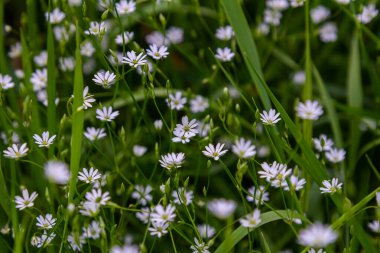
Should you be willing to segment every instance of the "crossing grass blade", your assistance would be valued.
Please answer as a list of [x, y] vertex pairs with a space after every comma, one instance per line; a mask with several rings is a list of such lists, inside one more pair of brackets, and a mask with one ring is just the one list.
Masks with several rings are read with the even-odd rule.
[[1, 157], [0, 155], [0, 196], [2, 196], [0, 199], [0, 204], [2, 208], [9, 218], [10, 214], [10, 209], [9, 209], [11, 205], [8, 191], [7, 190], [6, 184], [2, 168]]

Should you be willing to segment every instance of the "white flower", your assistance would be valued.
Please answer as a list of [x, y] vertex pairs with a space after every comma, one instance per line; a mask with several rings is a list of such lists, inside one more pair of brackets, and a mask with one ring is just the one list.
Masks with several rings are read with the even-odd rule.
[[158, 236], [156, 237], [160, 238], [164, 235], [168, 233], [168, 231], [169, 223], [167, 222], [161, 221], [157, 222], [153, 221], [152, 223], [151, 221], [151, 227], [148, 228], [148, 230], [152, 236]]
[[207, 239], [211, 238], [215, 235], [216, 231], [215, 228], [207, 224], [200, 224], [202, 225], [198, 225], [197, 228], [201, 237]]
[[233, 153], [237, 155], [239, 158], [246, 159], [252, 158], [256, 154], [255, 145], [251, 145], [251, 141], [249, 140], [246, 141], [244, 138], [240, 138], [240, 139], [235, 141], [235, 143], [232, 147], [232, 149]]
[[99, 119], [102, 121], [106, 121], [110, 122], [116, 118], [119, 114], [118, 110], [113, 112], [113, 110], [111, 106], [107, 107], [103, 107], [102, 109], [97, 109], [96, 112], [97, 116], [95, 117]]
[[23, 189], [22, 192], [22, 197], [18, 196], [15, 196], [15, 200], [16, 208], [20, 210], [22, 210], [26, 208], [34, 206], [34, 201], [38, 195], [36, 192], [33, 192], [29, 197], [29, 193], [27, 189]]
[[249, 194], [246, 197], [247, 201], [249, 202], [253, 202], [257, 205], [261, 205], [265, 202], [269, 201], [269, 193], [265, 191], [265, 187], [261, 185], [260, 184], [259, 189], [255, 189], [257, 188], [253, 186], [251, 187], [247, 190]]
[[47, 65], [48, 57], [47, 51], [43, 50], [45, 51], [41, 51], [40, 54], [36, 55], [33, 59], [37, 66], [41, 67], [45, 67]]
[[159, 204], [155, 206], [150, 216], [151, 221], [156, 222], [173, 222], [176, 216], [175, 211], [176, 209], [174, 205], [169, 204], [165, 207]]
[[321, 41], [326, 43], [329, 42], [333, 42], [337, 40], [337, 27], [334, 23], [330, 22], [327, 22], [329, 23], [325, 23], [319, 30], [319, 34], [320, 38]]
[[13, 59], [21, 56], [22, 50], [21, 43], [19, 42], [14, 43], [16, 44], [11, 45], [10, 49], [8, 53], [8, 56]]
[[56, 135], [53, 135], [53, 136], [49, 138], [49, 133], [50, 132], [46, 131], [42, 133], [42, 136], [35, 134], [33, 136], [34, 139], [36, 144], [40, 147], [45, 147], [47, 148], [52, 144], [56, 137]]
[[110, 200], [109, 192], [104, 192], [103, 194], [101, 189], [92, 189], [92, 191], [91, 192], [87, 192], [85, 196], [88, 203], [89, 202], [95, 203], [101, 205], [106, 205], [106, 202]]
[[168, 169], [169, 171], [174, 168], [179, 168], [181, 167], [183, 163], [185, 158], [185, 154], [183, 153], [168, 153], [170, 154], [162, 155], [160, 160], [159, 161], [160, 165], [164, 168]]
[[12, 146], [7, 148], [7, 150], [4, 150], [4, 156], [7, 158], [12, 159], [16, 159], [16, 160], [27, 155], [28, 150], [27, 143], [25, 143], [20, 146], [19, 144], [12, 144]]
[[0, 74], [0, 87], [5, 90], [9, 89], [14, 87], [14, 84], [12, 80], [11, 76], [5, 74], [5, 75]]
[[83, 91], [83, 103], [82, 108], [85, 110], [92, 107], [92, 106], [91, 102], [92, 103], [96, 101], [93, 97], [93, 95], [88, 93], [89, 89], [89, 88], [90, 87], [86, 86]]
[[80, 236], [77, 234], [73, 232], [71, 234], [67, 236], [67, 241], [69, 242], [70, 246], [73, 251], [81, 251], [84, 243], [86, 242], [84, 237]]
[[200, 112], [204, 112], [209, 106], [209, 104], [208, 99], [205, 98], [199, 95], [198, 94], [195, 98], [190, 100], [190, 108], [191, 112], [196, 113]]
[[60, 70], [64, 71], [73, 71], [75, 67], [75, 59], [72, 57], [62, 57], [60, 58], [59, 59], [59, 64]]
[[[302, 189], [303, 189], [304, 184], [306, 184], [306, 180], [304, 179], [300, 179], [297, 177], [293, 175], [291, 175], [290, 180], [290, 184], [294, 191], [298, 191]], [[283, 181], [281, 186], [282, 186], [285, 191], [289, 191], [290, 190], [287, 181]]]
[[194, 238], [195, 245], [193, 245], [189, 248], [194, 252], [192, 253], [210, 253], [209, 248], [210, 247], [203, 242], [199, 242], [197, 238]]
[[232, 60], [234, 58], [235, 54], [236, 53], [232, 52], [230, 48], [226, 47], [222, 48], [218, 48], [216, 49], [217, 53], [215, 55], [216, 58], [223, 62], [228, 62]]
[[294, 73], [293, 77], [292, 82], [297, 85], [303, 85], [305, 83], [306, 79], [305, 72], [303, 71], [298, 71]]
[[351, 0], [335, 0], [336, 2], [342, 4], [346, 4], [350, 3]]
[[163, 124], [162, 120], [159, 119], [154, 121], [154, 126], [156, 130], [161, 130], [163, 125]]
[[42, 69], [43, 70], [38, 69], [34, 72], [33, 72], [31, 76], [30, 81], [33, 85], [33, 89], [34, 91], [38, 91], [46, 88], [47, 86], [47, 70], [46, 68]]
[[90, 22], [90, 28], [84, 32], [86, 33], [84, 34], [91, 35], [97, 35], [101, 36], [102, 35], [106, 32], [107, 28], [105, 22], [100, 22], [92, 21], [94, 22]]
[[150, 209], [147, 207], [143, 207], [141, 210], [141, 212], [137, 212], [136, 214], [136, 218], [137, 218], [145, 224], [147, 224], [149, 222], [150, 214]]
[[98, 171], [99, 170], [92, 168], [94, 167], [90, 167], [90, 169], [88, 170], [85, 168], [83, 168], [82, 172], [79, 172], [78, 177], [78, 179], [84, 182], [89, 184], [90, 183], [94, 183], [99, 180], [100, 180], [102, 176]]
[[82, 236], [85, 238], [98, 239], [102, 230], [101, 226], [100, 226], [99, 222], [95, 221], [93, 221], [85, 227], [82, 228], [83, 231]]
[[380, 233], [380, 221], [378, 220], [373, 220], [373, 221], [367, 224], [368, 228], [370, 228], [371, 231], [375, 233]]
[[129, 1], [125, 0], [122, 0], [118, 3], [115, 4], [117, 12], [119, 15], [128, 14], [134, 12], [136, 9], [136, 4], [133, 0]]
[[270, 25], [277, 26], [280, 24], [280, 19], [281, 21], [282, 16], [281, 12], [275, 9], [267, 8], [264, 12], [264, 21], [265, 23]]
[[127, 31], [123, 33], [116, 36], [115, 40], [116, 44], [121, 45], [125, 45], [129, 43], [133, 38], [134, 36], [134, 32], [129, 32]]
[[182, 119], [182, 124], [177, 124], [175, 129], [173, 131], [174, 136], [176, 136], [171, 140], [174, 142], [180, 142], [185, 143], [190, 141], [190, 138], [195, 137], [198, 132], [197, 128], [198, 124], [197, 120], [193, 119], [189, 122], [189, 120], [187, 116], [183, 116]]
[[147, 50], [147, 55], [151, 56], [153, 59], [158, 60], [164, 58], [166, 58], [169, 54], [167, 50], [169, 49], [164, 45], [158, 47], [157, 45], [153, 44], [151, 44]]
[[275, 109], [271, 109], [270, 108], [269, 113], [266, 111], [262, 111], [264, 112], [260, 113], [262, 123], [266, 125], [273, 125], [277, 123], [277, 122], [281, 120], [280, 115], [280, 113], [276, 113]]
[[260, 178], [265, 178], [267, 182], [270, 182], [272, 186], [277, 188], [282, 186], [286, 181], [286, 177], [287, 177], [291, 174], [292, 170], [291, 169], [287, 169], [287, 165], [278, 163], [276, 161], [271, 165], [267, 164], [269, 163], [264, 162], [261, 166], [263, 170], [259, 171], [258, 174], [260, 174]]
[[253, 213], [247, 215], [239, 220], [242, 226], [245, 227], [249, 228], [253, 228], [257, 226], [258, 226], [261, 221], [260, 217], [261, 213], [259, 209], [255, 209]]
[[186, 189], [182, 187], [172, 192], [172, 197], [174, 197], [174, 203], [182, 205], [180, 204], [188, 205], [192, 203], [194, 196], [193, 191], [186, 191]]
[[173, 94], [169, 94], [169, 98], [168, 98], [165, 100], [168, 105], [170, 109], [179, 110], [183, 109], [185, 104], [186, 104], [187, 100], [187, 98], [186, 97], [182, 97], [182, 92], [177, 91], [173, 96]]
[[[53, 24], [57, 24], [61, 22], [65, 17], [65, 13], [61, 11], [57, 8], [55, 8], [51, 13], [47, 12], [45, 14], [46, 20], [51, 22], [49, 23]], [[50, 15], [50, 21], [49, 19], [49, 13]]]
[[378, 206], [380, 207], [380, 192], [377, 192], [376, 195], [376, 201]]
[[139, 157], [143, 156], [146, 152], [147, 151], [147, 147], [139, 145], [134, 145], [133, 148], [133, 154], [138, 157]]
[[366, 24], [370, 23], [378, 14], [378, 10], [376, 9], [376, 5], [373, 3], [372, 3], [368, 5], [363, 7], [363, 9], [361, 13], [357, 15], [357, 18], [361, 23]]
[[299, 234], [299, 244], [310, 247], [323, 248], [332, 243], [337, 239], [338, 235], [336, 232], [331, 229], [328, 225], [324, 225], [319, 223], [316, 223], [311, 225], [305, 229], [301, 230]]
[[283, 11], [287, 9], [289, 6], [289, 4], [287, 0], [267, 0], [266, 5], [271, 8], [279, 11]]
[[100, 210], [100, 204], [95, 202], [87, 201], [83, 203], [82, 203], [80, 207], [81, 208], [79, 211], [82, 215], [86, 216], [93, 217], [97, 216]]
[[237, 203], [233, 200], [219, 199], [215, 199], [208, 202], [207, 207], [210, 212], [214, 215], [220, 219], [225, 219], [231, 216], [235, 210], [237, 206]]
[[234, 32], [231, 26], [227, 25], [229, 26], [221, 27], [219, 27], [216, 31], [216, 35], [215, 33], [216, 38], [220, 40], [227, 41], [233, 38], [234, 34]]
[[44, 216], [40, 215], [36, 218], [37, 220], [36, 226], [42, 229], [47, 230], [51, 229], [55, 226], [56, 220], [57, 219], [53, 218], [52, 214], [49, 213]]
[[67, 165], [63, 162], [59, 161], [49, 161], [44, 165], [44, 169], [45, 175], [49, 181], [50, 181], [57, 184], [63, 184], [61, 185], [67, 184], [70, 178], [70, 172]]
[[134, 200], [135, 198], [141, 205], [145, 206], [150, 202], [154, 199], [150, 193], [152, 191], [152, 187], [149, 185], [148, 184], [145, 188], [143, 185], [135, 185], [135, 189], [134, 193], [133, 191], [131, 196]]
[[203, 150], [202, 153], [206, 156], [212, 158], [216, 161], [220, 159], [219, 158], [225, 154], [228, 150], [222, 150], [225, 144], [217, 143], [215, 147], [214, 145], [210, 143], [207, 147], [206, 145], [205, 148], [207, 150]]
[[332, 148], [332, 149], [328, 151], [325, 153], [326, 157], [329, 161], [333, 163], [337, 163], [343, 161], [345, 159], [345, 155], [346, 153], [344, 149], [342, 149]]
[[153, 31], [153, 32], [147, 35], [146, 34], [145, 41], [149, 44], [154, 44], [158, 46], [167, 45], [167, 47], [170, 43], [169, 41], [161, 32], [157, 31]]
[[327, 252], [323, 251], [323, 249], [320, 249], [317, 251], [314, 249], [312, 248], [308, 250], [308, 253], [325, 253]]
[[334, 193], [341, 190], [342, 186], [342, 183], [339, 183], [337, 178], [333, 178], [331, 181], [325, 180], [321, 183], [325, 186], [324, 187], [320, 187], [321, 192], [324, 193]]
[[99, 129], [92, 127], [88, 127], [84, 133], [84, 136], [91, 141], [93, 141], [101, 139], [105, 137], [106, 136], [105, 129], [103, 128], [97, 128]]
[[318, 101], [314, 101], [308, 100], [304, 103], [300, 102], [297, 106], [296, 109], [298, 117], [303, 118], [301, 119], [316, 120], [323, 114], [323, 110], [322, 108], [319, 104]]
[[49, 233], [45, 230], [41, 236], [40, 237], [34, 236], [32, 238], [32, 245], [38, 248], [40, 248], [48, 246], [53, 239], [55, 238], [56, 234], [53, 232], [49, 232]]
[[127, 52], [127, 57], [123, 57], [122, 63], [126, 63], [130, 65], [130, 66], [135, 68], [139, 66], [141, 66], [147, 64], [146, 55], [142, 52], [138, 55], [136, 55], [136, 52], [132, 50]]
[[91, 57], [95, 51], [95, 49], [90, 41], [86, 41], [82, 43], [80, 50], [80, 54], [87, 57]]
[[182, 28], [176, 27], [169, 27], [166, 32], [166, 37], [168, 41], [172, 44], [179, 44], [183, 42], [184, 38], [184, 32]]
[[323, 6], [318, 6], [312, 9], [311, 8], [310, 14], [312, 22], [316, 24], [320, 23], [325, 20], [330, 16], [330, 10]]
[[116, 79], [116, 75], [113, 73], [109, 71], [103, 72], [104, 71], [100, 71], [95, 74], [93, 79], [92, 79], [95, 83], [96, 84], [104, 87], [105, 88], [109, 88], [116, 82], [115, 77]]
[[324, 151], [328, 151], [332, 149], [332, 147], [334, 144], [332, 140], [328, 138], [327, 137], [325, 134], [322, 134], [318, 137], [320, 138], [315, 138], [313, 139], [314, 147], [320, 152]]

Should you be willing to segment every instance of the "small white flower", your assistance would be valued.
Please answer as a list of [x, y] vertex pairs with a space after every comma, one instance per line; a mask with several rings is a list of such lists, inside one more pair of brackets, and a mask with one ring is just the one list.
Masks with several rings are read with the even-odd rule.
[[308, 253], [325, 253], [327, 252], [323, 251], [323, 249], [316, 250], [312, 248], [309, 250], [308, 249]]
[[47, 65], [48, 57], [47, 51], [43, 50], [45, 51], [41, 51], [40, 54], [36, 55], [33, 59], [37, 66], [41, 67], [45, 67]]
[[103, 72], [104, 71], [100, 71], [95, 74], [93, 79], [92, 79], [95, 83], [96, 84], [104, 87], [105, 88], [109, 88], [116, 82], [115, 77], [116, 79], [116, 75], [113, 73], [109, 71]]
[[100, 210], [100, 204], [95, 202], [87, 201], [83, 203], [82, 203], [79, 211], [82, 215], [90, 217], [94, 217], [97, 216]]
[[143, 207], [141, 210], [141, 212], [137, 212], [136, 214], [136, 218], [137, 218], [145, 224], [147, 224], [149, 222], [150, 214], [150, 209], [147, 207]]
[[139, 157], [143, 156], [146, 152], [147, 151], [147, 147], [139, 145], [134, 145], [133, 148], [133, 154], [138, 157]]
[[170, 42], [172, 44], [179, 44], [183, 42], [184, 38], [184, 32], [182, 28], [176, 27], [169, 27], [166, 32], [166, 37], [169, 43]]
[[162, 120], [159, 119], [154, 121], [154, 126], [156, 130], [161, 130], [163, 125], [163, 124]]
[[96, 101], [93, 97], [93, 95], [88, 93], [89, 92], [89, 88], [90, 87], [86, 86], [83, 91], [83, 103], [82, 107], [84, 110], [88, 110], [87, 109], [92, 107], [92, 106], [91, 102], [92, 103]]
[[86, 243], [85, 238], [73, 232], [71, 234], [67, 236], [67, 241], [69, 242], [70, 246], [73, 251], [82, 251], [82, 248], [85, 243]]
[[91, 192], [87, 192], [85, 196], [88, 203], [89, 202], [95, 203], [101, 205], [106, 205], [106, 202], [110, 200], [109, 192], [104, 192], [103, 194], [101, 189], [92, 189], [92, 191]]
[[267, 8], [264, 12], [264, 23], [271, 25], [276, 26], [280, 25], [281, 22], [280, 21], [282, 17], [282, 13], [279, 11], [275, 9]]
[[298, 117], [309, 120], [316, 120], [323, 114], [323, 110], [321, 106], [319, 105], [318, 101], [314, 101], [308, 100], [304, 103], [300, 102], [297, 106], [296, 109]]
[[16, 159], [16, 160], [27, 155], [28, 150], [27, 143], [25, 143], [20, 146], [19, 144], [12, 144], [12, 146], [7, 148], [7, 150], [4, 150], [4, 156], [7, 158], [12, 159]]
[[90, 57], [94, 54], [95, 50], [95, 49], [91, 42], [90, 41], [86, 41], [82, 43], [80, 50], [81, 55], [88, 57]]
[[214, 215], [220, 219], [225, 219], [231, 216], [235, 210], [237, 206], [237, 203], [233, 200], [219, 199], [215, 199], [208, 202], [207, 207], [210, 212]]
[[83, 231], [82, 236], [82, 237], [86, 238], [97, 239], [99, 238], [102, 231], [102, 229], [98, 221], [93, 221], [85, 227], [82, 228]]
[[293, 74], [292, 82], [297, 85], [303, 85], [305, 83], [306, 79], [305, 72], [303, 71], [298, 71]]
[[270, 8], [280, 11], [282, 11], [286, 10], [289, 6], [289, 4], [287, 0], [267, 0], [266, 5]]
[[133, 194], [130, 196], [134, 199], [136, 199], [141, 205], [145, 206], [153, 200], [153, 198], [151, 194], [152, 188], [149, 184], [145, 187], [142, 185], [135, 185], [135, 191], [131, 193]]
[[380, 207], [380, 192], [377, 192], [376, 195], [376, 201], [378, 206]]
[[198, 124], [197, 120], [193, 119], [189, 122], [189, 120], [187, 116], [183, 116], [182, 119], [182, 124], [177, 124], [175, 129], [173, 131], [174, 136], [176, 136], [171, 140], [174, 142], [180, 142], [185, 143], [190, 141], [190, 139], [198, 134], [198, 132], [197, 128]]
[[246, 141], [244, 138], [240, 138], [240, 139], [235, 141], [235, 143], [232, 147], [232, 149], [233, 153], [237, 155], [239, 158], [246, 159], [252, 158], [256, 154], [255, 145], [251, 145], [251, 141], [249, 140]]
[[50, 132], [46, 131], [42, 133], [42, 136], [35, 134], [33, 136], [34, 139], [36, 144], [40, 147], [44, 147], [48, 148], [54, 141], [56, 137], [56, 135], [54, 135], [49, 138], [49, 133]]
[[12, 80], [11, 76], [5, 74], [5, 75], [0, 74], [0, 87], [5, 90], [9, 89], [14, 87], [14, 84]]
[[159, 161], [160, 165], [164, 168], [168, 169], [169, 171], [174, 168], [174, 169], [179, 168], [181, 167], [183, 163], [185, 158], [185, 154], [183, 153], [168, 153], [170, 154], [162, 155], [160, 160]]
[[196, 243], [189, 248], [191, 249], [193, 253], [210, 253], [209, 248], [209, 246], [203, 242], [199, 242], [197, 238], [194, 238], [194, 242]]
[[[65, 13], [60, 10], [61, 9], [55, 8], [51, 13], [47, 12], [45, 14], [46, 20], [51, 22], [49, 23], [53, 24], [57, 24], [61, 22], [65, 17]], [[49, 13], [50, 15], [50, 21], [49, 19]]]
[[40, 215], [36, 218], [37, 220], [36, 226], [44, 230], [48, 230], [53, 228], [55, 226], [56, 220], [57, 219], [53, 218], [52, 214], [49, 213], [44, 216]]
[[169, 204], [165, 207], [162, 205], [159, 204], [155, 206], [150, 216], [151, 221], [156, 222], [173, 222], [176, 216], [175, 211], [176, 209], [174, 205]]
[[193, 191], [186, 191], [186, 189], [182, 187], [172, 192], [172, 197], [174, 197], [174, 203], [177, 204], [181, 205], [181, 204], [185, 205], [189, 205], [192, 203], [194, 196]]
[[260, 187], [259, 185], [259, 189], [255, 189], [257, 188], [253, 186], [251, 187], [247, 190], [249, 194], [246, 197], [247, 201], [249, 202], [253, 202], [257, 205], [261, 205], [265, 202], [269, 201], [269, 193], [265, 191], [265, 187], [261, 185]]
[[[291, 175], [290, 180], [290, 184], [294, 191], [298, 191], [304, 188], [304, 184], [306, 184], [306, 180], [304, 179], [300, 179], [297, 177], [293, 175]], [[285, 181], [283, 181], [282, 185], [281, 185], [285, 191], [289, 191], [290, 189], [288, 183]]]
[[368, 228], [370, 228], [371, 231], [375, 233], [380, 233], [380, 221], [378, 220], [373, 220], [373, 221], [367, 224]]
[[249, 228], [253, 228], [258, 226], [261, 221], [260, 217], [261, 213], [259, 209], [255, 209], [253, 213], [247, 215], [239, 220], [242, 226]]
[[169, 55], [168, 48], [164, 45], [158, 47], [157, 45], [153, 44], [151, 44], [147, 50], [147, 55], [151, 56], [153, 59], [158, 60], [165, 58]]
[[335, 0], [336, 2], [342, 4], [346, 4], [350, 3], [351, 0]]
[[361, 13], [357, 15], [357, 18], [361, 23], [366, 24], [370, 23], [378, 14], [379, 11], [376, 9], [376, 5], [373, 3], [372, 3], [368, 5], [363, 7], [363, 9]]
[[63, 185], [68, 183], [68, 182], [70, 178], [70, 172], [67, 165], [63, 162], [59, 161], [48, 161], [44, 166], [45, 177], [46, 176], [48, 180], [54, 183]]
[[234, 34], [234, 32], [231, 26], [227, 25], [229, 26], [221, 27], [219, 27], [216, 31], [216, 35], [215, 33], [216, 38], [220, 40], [227, 41], [233, 38]]
[[145, 41], [149, 44], [154, 44], [158, 46], [167, 45], [167, 47], [170, 43], [169, 41], [161, 32], [157, 31], [153, 31], [153, 32], [147, 35], [146, 34]]
[[90, 169], [88, 170], [85, 168], [83, 168], [82, 172], [79, 172], [78, 177], [78, 179], [88, 184], [90, 183], [94, 183], [101, 179], [102, 175], [97, 171], [99, 170], [92, 168], [94, 167], [90, 167]]
[[200, 112], [204, 112], [209, 106], [209, 104], [208, 99], [205, 98], [199, 95], [198, 94], [195, 98], [190, 100], [190, 108], [191, 112], [196, 113]]
[[332, 230], [329, 226], [318, 223], [316, 223], [311, 225], [305, 229], [302, 229], [299, 234], [299, 244], [310, 247], [323, 248], [332, 243], [337, 239], [338, 235], [335, 231]]
[[88, 127], [84, 133], [84, 135], [88, 140], [93, 141], [101, 139], [105, 137], [106, 136], [105, 129], [103, 128], [97, 128], [99, 129], [92, 127]]
[[107, 28], [105, 22], [99, 22], [101, 23], [95, 21], [91, 22], [90, 23], [90, 28], [84, 32], [86, 33], [84, 34], [91, 35], [100, 36], [104, 34], [106, 32]]
[[310, 11], [311, 21], [316, 24], [320, 23], [325, 20], [330, 16], [330, 10], [323, 6], [318, 6], [314, 8]]
[[124, 63], [128, 64], [132, 67], [137, 68], [135, 67], [141, 66], [147, 64], [146, 56], [142, 51], [140, 54], [136, 55], [136, 52], [132, 50], [127, 52], [127, 57], [123, 57], [122, 63]]
[[39, 91], [46, 88], [47, 86], [47, 70], [46, 68], [42, 69], [43, 70], [38, 69], [34, 72], [33, 72], [31, 76], [30, 81], [33, 85], [33, 90], [35, 91]]
[[22, 210], [26, 208], [34, 206], [34, 201], [38, 195], [36, 192], [33, 192], [30, 196], [27, 189], [23, 189], [22, 192], [22, 197], [18, 196], [15, 196], [15, 200], [16, 208], [20, 210]]
[[134, 36], [134, 32], [129, 32], [127, 31], [123, 33], [116, 36], [115, 40], [116, 44], [121, 45], [125, 45], [129, 43], [133, 38]]
[[205, 148], [207, 150], [203, 150], [202, 153], [206, 156], [212, 158], [216, 161], [220, 159], [219, 158], [225, 154], [228, 150], [222, 150], [225, 144], [217, 143], [215, 147], [214, 145], [210, 143], [207, 147], [206, 145]]
[[319, 34], [320, 38], [321, 41], [326, 43], [331, 42], [333, 42], [337, 40], [337, 27], [334, 23], [330, 22], [327, 22], [329, 23], [325, 23], [319, 30]]
[[177, 91], [173, 96], [173, 94], [169, 94], [169, 98], [166, 99], [166, 103], [167, 103], [170, 109], [179, 110], [183, 109], [185, 104], [186, 104], [187, 100], [187, 98], [186, 97], [182, 97], [182, 92]]
[[116, 118], [119, 114], [118, 110], [113, 112], [113, 110], [111, 106], [107, 107], [103, 107], [102, 109], [97, 109], [96, 112], [97, 116], [95, 117], [99, 119], [102, 121], [106, 121], [110, 122]]
[[234, 58], [235, 54], [230, 48], [226, 47], [224, 48], [218, 48], [216, 49], [217, 53], [215, 55], [216, 58], [223, 62], [228, 62], [232, 60]]
[[277, 112], [273, 109], [271, 109], [270, 108], [269, 113], [266, 111], [262, 111], [264, 112], [260, 113], [262, 123], [266, 125], [273, 125], [277, 123], [277, 122], [281, 120], [280, 115], [280, 113], [275, 113]]
[[329, 161], [333, 163], [337, 163], [343, 161], [345, 159], [345, 155], [346, 153], [344, 149], [342, 149], [332, 148], [332, 149], [328, 151], [325, 153], [326, 157]]
[[131, 0], [129, 1], [125, 0], [121, 0], [118, 4], [117, 2], [115, 6], [118, 14], [121, 15], [133, 13], [136, 9], [136, 5], [135, 1]]
[[65, 71], [63, 72], [69, 71], [73, 71], [75, 67], [75, 59], [72, 57], [62, 57], [60, 58], [59, 59], [59, 66], [60, 70]]
[[318, 137], [320, 138], [315, 138], [313, 139], [314, 147], [320, 152], [324, 151], [328, 151], [331, 150], [334, 144], [332, 140], [328, 138], [325, 134], [322, 134]]
[[16, 42], [15, 44], [11, 45], [10, 49], [8, 53], [8, 56], [13, 59], [21, 56], [22, 51], [22, 47], [20, 42]]
[[156, 237], [160, 238], [164, 235], [168, 233], [168, 230], [169, 224], [170, 223], [161, 221], [157, 222], [153, 221], [152, 223], [151, 221], [151, 227], [148, 228], [148, 230], [152, 236], [158, 236]]
[[337, 178], [333, 178], [331, 181], [325, 180], [321, 183], [325, 186], [324, 187], [320, 187], [320, 189], [322, 193], [332, 193], [332, 194], [341, 190], [342, 186], [342, 183], [339, 183]]
[[207, 239], [211, 238], [215, 235], [216, 231], [215, 228], [210, 225], [206, 224], [200, 224], [202, 225], [198, 225], [197, 228], [201, 237], [205, 239]]

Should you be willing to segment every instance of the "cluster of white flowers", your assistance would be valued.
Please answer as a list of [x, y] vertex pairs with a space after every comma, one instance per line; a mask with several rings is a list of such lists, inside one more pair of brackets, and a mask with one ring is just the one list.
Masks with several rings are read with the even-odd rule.
[[320, 152], [324, 152], [326, 158], [329, 162], [334, 163], [338, 163], [344, 161], [346, 153], [344, 149], [342, 149], [334, 148], [334, 142], [330, 139], [324, 134], [320, 134], [319, 138], [314, 138], [313, 141], [315, 149]]
[[[234, 36], [234, 32], [232, 27], [228, 25], [229, 26], [221, 27], [217, 28], [215, 35], [216, 38], [222, 41], [226, 41], [227, 42], [231, 40]], [[230, 62], [234, 58], [235, 54], [229, 47], [225, 47], [223, 48], [217, 48], [216, 51], [215, 58], [223, 62]]]
[[196, 119], [192, 119], [190, 122], [187, 116], [183, 116], [181, 120], [182, 124], [177, 124], [173, 132], [174, 137], [172, 139], [173, 142], [181, 142], [185, 144], [191, 141], [189, 140], [198, 134], [198, 130], [197, 129], [198, 123]]

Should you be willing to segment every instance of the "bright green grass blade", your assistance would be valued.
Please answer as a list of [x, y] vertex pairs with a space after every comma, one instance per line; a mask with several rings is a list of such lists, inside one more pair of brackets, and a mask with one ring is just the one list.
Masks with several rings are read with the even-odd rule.
[[238, 243], [246, 236], [248, 235], [248, 232], [253, 231], [257, 228], [258, 228], [268, 223], [278, 220], [295, 218], [299, 218], [302, 219], [303, 217], [297, 213], [295, 212], [284, 210], [279, 210], [275, 212], [271, 211], [261, 214], [261, 221], [256, 228], [255, 228], [248, 230], [246, 227], [240, 226], [231, 234], [231, 236], [225, 239], [216, 250], [215, 253], [223, 253], [228, 252]]
[[[6, 71], [5, 52], [4, 47], [4, 29], [0, 29], [0, 73], [2, 73]], [[4, 15], [4, 0], [0, 0], [0, 27], [2, 28], [4, 27], [3, 23]]]
[[257, 89], [264, 106], [266, 110], [270, 109], [271, 105], [270, 100], [266, 91], [262, 83], [259, 78], [263, 79], [263, 75], [259, 58], [255, 44], [250, 30], [246, 19], [242, 9], [238, 2], [233, 0], [222, 0], [221, 2], [227, 15], [228, 19], [234, 30], [236, 38], [242, 54], [245, 63], [247, 67], [253, 81]]
[[11, 202], [10, 204], [9, 194], [6, 187], [6, 184], [4, 176], [2, 169], [1, 162], [1, 155], [0, 158], [0, 196], [1, 196], [0, 200], [0, 204], [3, 209], [9, 218], [10, 216], [10, 209]]

